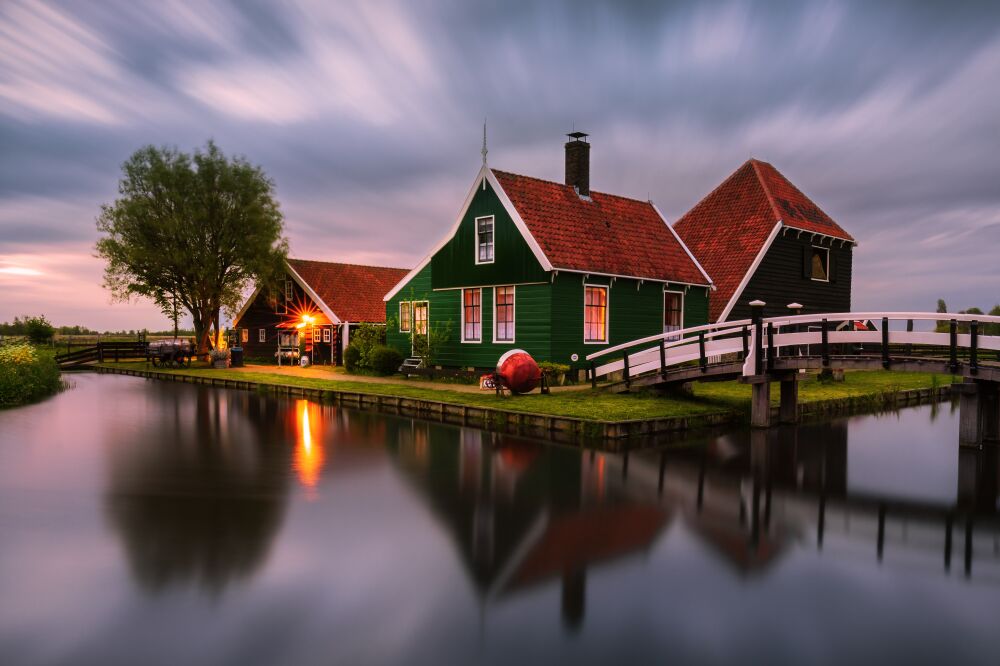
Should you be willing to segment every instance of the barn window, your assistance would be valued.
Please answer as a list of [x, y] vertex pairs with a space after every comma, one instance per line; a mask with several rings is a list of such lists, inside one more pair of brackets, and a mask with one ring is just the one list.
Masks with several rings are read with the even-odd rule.
[[495, 287], [494, 304], [494, 342], [514, 342], [515, 338], [515, 287], [511, 286]]
[[608, 339], [608, 288], [604, 286], [593, 286], [587, 285], [585, 289], [584, 318], [584, 343], [606, 343]]
[[829, 249], [821, 247], [813, 246], [811, 250], [810, 275], [812, 280], [821, 281], [829, 281], [830, 277], [829, 271], [830, 263]]
[[319, 343], [321, 338], [321, 333], [319, 328], [314, 327], [312, 333], [312, 339], [314, 343]]
[[476, 217], [476, 243], [477, 249], [476, 264], [493, 263], [494, 259], [494, 216]]
[[[683, 329], [683, 293], [679, 292], [666, 291], [664, 294], [664, 323], [663, 332], [667, 333]], [[671, 337], [667, 340], [675, 340], [680, 339], [677, 337]]]
[[240, 330], [240, 337], [241, 343], [246, 343], [248, 342], [249, 334], [249, 330], [245, 328], [244, 328]]
[[482, 289], [463, 289], [462, 318], [462, 342], [481, 342], [481, 309]]
[[429, 305], [427, 301], [413, 303], [413, 332], [418, 335], [427, 335], [428, 329], [429, 309]]
[[323, 328], [323, 342], [326, 343], [330, 343], [331, 341], [331, 329], [329, 328]]
[[266, 329], [262, 328], [258, 330], [258, 342], [262, 343], [266, 342]]
[[399, 303], [399, 332], [404, 333], [408, 333], [411, 331], [412, 303], [404, 301]]

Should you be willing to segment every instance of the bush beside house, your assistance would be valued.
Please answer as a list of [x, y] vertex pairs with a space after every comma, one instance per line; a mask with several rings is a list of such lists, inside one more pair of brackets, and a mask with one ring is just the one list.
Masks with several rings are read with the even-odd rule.
[[7, 408], [30, 403], [56, 393], [62, 386], [59, 370], [52, 354], [38, 350], [27, 343], [0, 346], [0, 408]]

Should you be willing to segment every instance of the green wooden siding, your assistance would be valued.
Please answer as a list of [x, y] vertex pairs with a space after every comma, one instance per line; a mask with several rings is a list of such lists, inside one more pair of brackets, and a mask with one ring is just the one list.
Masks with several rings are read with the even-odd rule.
[[[479, 186], [456, 234], [432, 259], [432, 287], [436, 289], [470, 286], [499, 285], [547, 281], [548, 277], [490, 185], [486, 183], [485, 190]], [[476, 217], [494, 215], [494, 262], [490, 264], [476, 264]]]

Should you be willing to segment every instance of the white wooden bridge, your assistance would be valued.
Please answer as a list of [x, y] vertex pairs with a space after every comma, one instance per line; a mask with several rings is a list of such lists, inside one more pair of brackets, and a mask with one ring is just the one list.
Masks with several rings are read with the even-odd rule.
[[756, 301], [752, 319], [698, 326], [647, 337], [601, 350], [585, 357], [590, 363], [589, 376], [595, 388], [603, 380], [608, 390], [622, 392], [641, 387], [660, 387], [688, 382], [739, 379], [753, 386], [751, 424], [765, 428], [770, 425], [770, 383], [778, 380], [781, 386], [780, 421], [792, 423], [796, 420], [799, 370], [886, 369], [897, 371], [929, 372], [961, 376], [961, 442], [977, 444], [1000, 437], [1000, 317], [986, 315], [912, 312], [853, 312], [761, 317], [764, 304]]

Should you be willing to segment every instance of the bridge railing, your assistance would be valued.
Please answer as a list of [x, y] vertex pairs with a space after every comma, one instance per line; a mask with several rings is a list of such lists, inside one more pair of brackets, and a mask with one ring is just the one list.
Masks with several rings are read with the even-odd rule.
[[588, 374], [593, 385], [601, 378], [620, 371], [626, 384], [634, 376], [657, 370], [664, 374], [668, 368], [697, 360], [702, 368], [707, 370], [709, 357], [735, 353], [745, 355], [751, 348], [750, 319], [702, 325], [649, 336], [614, 346], [589, 354], [586, 358], [590, 363]]
[[[710, 358], [728, 355], [743, 360], [743, 375], [752, 376], [766, 372], [782, 354], [809, 349], [810, 355], [822, 356], [824, 366], [828, 365], [834, 346], [875, 345], [880, 349], [885, 367], [891, 363], [890, 349], [892, 345], [946, 348], [953, 366], [957, 367], [959, 356], [968, 357], [970, 367], [976, 368], [981, 351], [1000, 351], [1000, 316], [950, 313], [902, 312], [841, 312], [804, 315], [781, 316], [702, 325], [645, 337], [603, 349], [588, 355], [590, 381], [595, 385], [599, 379], [620, 372], [625, 383], [637, 376], [657, 371], [665, 375], [668, 369], [695, 361], [707, 373]], [[914, 322], [946, 322], [948, 330], [914, 330]], [[855, 330], [854, 322], [875, 322], [872, 329]], [[905, 330], [893, 330], [893, 322], [905, 322]], [[847, 328], [838, 328], [847, 322]]]

